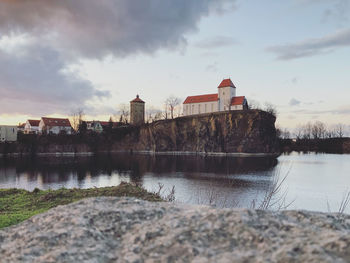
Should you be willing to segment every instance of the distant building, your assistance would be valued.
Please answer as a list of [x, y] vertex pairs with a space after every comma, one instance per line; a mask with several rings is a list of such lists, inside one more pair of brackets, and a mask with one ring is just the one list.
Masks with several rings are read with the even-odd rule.
[[19, 133], [24, 133], [26, 123], [21, 123], [23, 124], [20, 123], [17, 127], [18, 134]]
[[244, 96], [236, 97], [236, 88], [231, 79], [224, 79], [218, 87], [218, 93], [194, 96], [187, 97], [183, 104], [183, 112], [184, 116], [222, 111], [237, 110], [243, 110], [248, 109], [248, 102]]
[[39, 132], [39, 126], [40, 120], [27, 120], [25, 124], [24, 133], [27, 134], [38, 134]]
[[145, 121], [145, 102], [139, 98], [139, 95], [137, 95], [135, 99], [130, 102], [130, 123], [133, 125], [140, 125], [144, 123]]
[[1, 125], [0, 128], [0, 142], [13, 142], [17, 141], [17, 126], [13, 126]]
[[87, 126], [87, 130], [95, 132], [100, 133], [103, 131], [103, 127], [100, 121], [88, 121], [86, 122]]
[[69, 119], [53, 118], [42, 117], [39, 124], [39, 133], [44, 134], [60, 134], [62, 133], [67, 134], [71, 134], [72, 132], [72, 128]]

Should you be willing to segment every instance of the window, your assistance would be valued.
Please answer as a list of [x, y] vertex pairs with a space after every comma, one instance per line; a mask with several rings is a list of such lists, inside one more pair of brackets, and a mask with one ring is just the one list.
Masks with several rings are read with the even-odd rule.
[[194, 105], [192, 105], [192, 110], [191, 114], [194, 114]]
[[198, 108], [198, 112], [200, 115], [201, 111], [201, 105], [199, 103]]

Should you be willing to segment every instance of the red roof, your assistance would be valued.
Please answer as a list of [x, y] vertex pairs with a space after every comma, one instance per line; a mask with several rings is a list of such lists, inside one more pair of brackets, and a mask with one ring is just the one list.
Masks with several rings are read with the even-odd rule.
[[55, 126], [66, 127], [71, 127], [70, 121], [67, 119], [55, 118], [51, 118], [43, 117], [42, 119], [45, 125], [45, 126], [49, 126], [51, 127]]
[[33, 127], [33, 126], [37, 126], [38, 128], [40, 121], [41, 120], [28, 120], [29, 124]]
[[242, 96], [238, 97], [233, 97], [231, 103], [232, 106], [239, 105], [243, 105], [245, 100], [245, 96]]
[[[106, 127], [104, 126], [109, 126], [110, 122], [108, 121], [100, 121], [98, 122], [102, 125], [100, 126]], [[115, 127], [117, 127], [121, 125], [123, 123], [117, 122], [112, 122], [112, 126]]]
[[220, 84], [218, 87], [218, 88], [231, 87], [235, 87], [232, 81], [230, 80], [232, 79], [224, 79]]
[[135, 99], [130, 102], [146, 103], [138, 97], [140, 96], [138, 95], [137, 95]]
[[183, 104], [198, 103], [207, 102], [218, 101], [218, 94], [208, 94], [206, 95], [190, 96], [186, 98], [186, 99]]

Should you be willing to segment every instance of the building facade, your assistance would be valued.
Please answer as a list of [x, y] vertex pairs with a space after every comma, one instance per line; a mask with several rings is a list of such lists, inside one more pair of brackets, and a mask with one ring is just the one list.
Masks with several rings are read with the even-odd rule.
[[13, 142], [17, 141], [17, 126], [13, 126], [1, 125], [0, 128], [0, 143], [3, 142]]
[[54, 118], [50, 118], [44, 117], [40, 119], [39, 128], [39, 133], [44, 134], [71, 134], [72, 132], [72, 128], [69, 120], [68, 119]]
[[139, 95], [137, 95], [135, 99], [131, 101], [130, 102], [130, 123], [133, 125], [140, 125], [144, 123], [145, 121], [145, 102], [139, 98]]
[[183, 104], [183, 114], [184, 116], [200, 114], [211, 113], [220, 111], [239, 110], [243, 110], [248, 109], [248, 102], [244, 96], [236, 96], [236, 88], [231, 79], [224, 79], [218, 87], [218, 93], [212, 94], [201, 95], [193, 96], [188, 96]]
[[38, 134], [39, 132], [39, 126], [40, 120], [27, 120], [25, 124], [24, 133], [27, 134]]

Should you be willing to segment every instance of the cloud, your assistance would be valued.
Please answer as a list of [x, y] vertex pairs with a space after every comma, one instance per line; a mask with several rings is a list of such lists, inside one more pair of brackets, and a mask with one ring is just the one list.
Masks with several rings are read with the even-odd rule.
[[235, 45], [238, 43], [234, 38], [226, 36], [217, 36], [209, 38], [200, 41], [195, 44], [196, 47], [204, 49], [213, 49], [225, 47]]
[[289, 103], [289, 106], [297, 106], [301, 104], [301, 101], [298, 100], [294, 98], [292, 98]]
[[338, 108], [326, 110], [308, 110], [306, 109], [294, 110], [293, 113], [301, 114], [316, 115], [332, 114], [333, 115], [350, 115], [350, 105], [342, 105], [344, 106], [339, 106]]
[[61, 0], [57, 1], [37, 0], [2, 0], [0, 12], [0, 86], [2, 111], [6, 113], [27, 113], [36, 114], [41, 111], [39, 115], [66, 111], [71, 105], [82, 107], [90, 100], [94, 98], [104, 98], [110, 93], [98, 90], [87, 81], [67, 69], [82, 59], [102, 59], [107, 56], [122, 57], [138, 54], [152, 54], [161, 49], [175, 50], [183, 48], [187, 44], [186, 35], [196, 32], [199, 21], [212, 12], [220, 13], [233, 11], [236, 1], [224, 0], [113, 0]]
[[208, 15], [210, 11], [223, 12], [227, 6], [231, 5], [236, 1], [222, 0], [176, 0], [98, 0], [62, 0], [58, 1], [36, 0], [27, 1], [19, 0], [6, 0], [1, 2], [0, 19], [0, 30], [4, 35], [13, 32], [30, 34], [37, 38], [42, 40], [59, 50], [72, 56], [81, 56], [93, 58], [98, 58], [111, 54], [117, 57], [122, 57], [137, 53], [152, 53], [161, 48], [174, 49], [186, 44], [185, 34], [196, 31], [198, 23], [202, 17]]
[[41, 109], [41, 114], [62, 113], [66, 113], [68, 109], [77, 105], [84, 105], [86, 101], [94, 97], [101, 98], [109, 96], [109, 92], [97, 90], [87, 81], [80, 78], [74, 72], [64, 71], [65, 67], [64, 62], [56, 51], [45, 47], [31, 45], [27, 48], [27, 52], [17, 56], [0, 50], [0, 95], [1, 112], [16, 114], [26, 114], [30, 113], [35, 114]]
[[333, 20], [339, 23], [342, 23], [348, 21], [349, 17], [348, 15], [350, 10], [350, 1], [348, 0], [298, 0], [299, 3], [303, 5], [320, 5], [324, 6], [324, 10], [322, 20], [324, 22], [331, 20]]
[[309, 57], [321, 54], [334, 51], [334, 49], [344, 47], [350, 46], [350, 29], [345, 29], [337, 32], [333, 34], [320, 38], [309, 39], [296, 43], [281, 45], [269, 47], [265, 50], [276, 54], [279, 60], [290, 60], [305, 57]]

